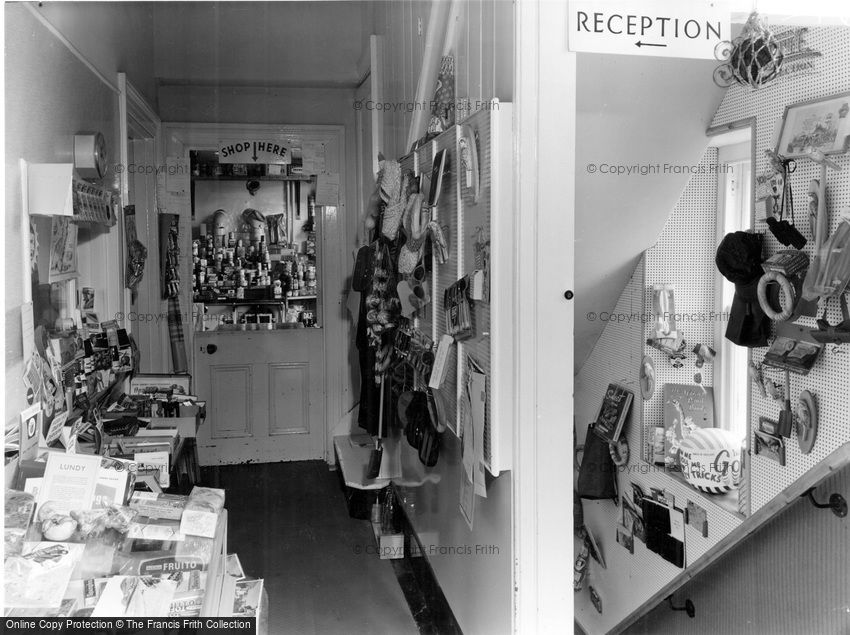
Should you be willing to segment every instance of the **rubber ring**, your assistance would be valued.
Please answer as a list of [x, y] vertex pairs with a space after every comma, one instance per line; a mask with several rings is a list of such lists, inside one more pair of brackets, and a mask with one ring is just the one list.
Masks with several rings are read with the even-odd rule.
[[[792, 317], [796, 303], [796, 293], [792, 284], [782, 273], [775, 271], [769, 271], [762, 276], [759, 281], [757, 290], [759, 303], [765, 315], [774, 321], [785, 321]], [[780, 297], [781, 311], [777, 312], [770, 304], [767, 297], [767, 285], [774, 281], [780, 285]]]

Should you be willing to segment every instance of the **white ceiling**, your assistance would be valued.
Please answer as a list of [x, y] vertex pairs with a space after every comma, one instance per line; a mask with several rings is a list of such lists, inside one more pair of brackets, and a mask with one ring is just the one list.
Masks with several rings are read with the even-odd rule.
[[154, 26], [155, 76], [161, 84], [179, 84], [243, 86], [278, 86], [355, 87], [362, 78], [358, 66], [371, 28], [371, 2], [347, 1], [343, 2], [307, 1], [303, 2], [156, 2], [154, 8]]

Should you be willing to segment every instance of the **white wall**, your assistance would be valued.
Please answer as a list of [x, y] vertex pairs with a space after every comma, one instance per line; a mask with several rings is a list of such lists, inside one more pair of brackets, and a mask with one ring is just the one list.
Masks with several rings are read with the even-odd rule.
[[155, 101], [153, 9], [155, 2], [34, 2], [29, 4], [39, 12], [101, 73], [113, 84], [117, 86], [117, 72], [125, 72], [129, 80], [151, 104]]
[[162, 80], [225, 85], [316, 86], [335, 86], [354, 87], [359, 81], [357, 66], [362, 50], [362, 2], [157, 2], [154, 9], [156, 76]]
[[[19, 158], [32, 162], [72, 162], [73, 134], [85, 131], [101, 131], [106, 139], [110, 166], [116, 161], [118, 154], [118, 96], [104, 84], [39, 22], [24, 5], [6, 4], [5, 9], [6, 76], [5, 81], [6, 98], [5, 233], [5, 285], [6, 349], [5, 422], [13, 421], [26, 405], [21, 377], [23, 369], [20, 308], [24, 298], [23, 267], [28, 255], [22, 252], [22, 233], [30, 229], [22, 226]], [[122, 272], [109, 262], [118, 262], [119, 236], [116, 228], [108, 232], [96, 231], [88, 245], [80, 248], [80, 284], [109, 292], [110, 304], [102, 294], [103, 314], [114, 314], [118, 309], [118, 296], [122, 283]], [[117, 188], [117, 180], [112, 173], [106, 181]], [[41, 235], [40, 241], [49, 240], [49, 236]]]
[[[385, 156], [397, 157], [407, 153], [406, 141], [413, 114], [410, 104], [415, 101], [417, 86], [425, 48], [426, 32], [434, 0], [406, 0], [394, 2], [374, 2], [374, 33], [383, 36], [383, 68], [385, 75], [383, 101], [393, 106], [384, 116]], [[512, 96], [513, 60], [513, 3], [506, 0], [468, 0], [461, 4], [461, 21], [455, 51], [456, 97], [477, 100], [496, 98], [509, 102]], [[430, 87], [425, 101], [430, 101], [434, 94]], [[442, 51], [443, 46], [441, 34], [437, 50]]]

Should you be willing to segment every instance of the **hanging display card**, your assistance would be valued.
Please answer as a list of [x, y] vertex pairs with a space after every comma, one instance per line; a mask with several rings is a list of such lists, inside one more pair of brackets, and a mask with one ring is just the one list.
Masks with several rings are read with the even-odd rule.
[[42, 406], [41, 402], [37, 402], [20, 413], [20, 445], [19, 460], [21, 461], [34, 459], [38, 448], [39, 432], [41, 430], [42, 414]]
[[49, 500], [58, 513], [91, 509], [101, 465], [101, 456], [50, 452], [47, 459], [43, 484], [39, 492], [38, 501], [39, 508]]
[[665, 466], [670, 469], [679, 469], [679, 449], [681, 441], [696, 429], [715, 427], [713, 388], [690, 384], [665, 384], [663, 388], [663, 410], [665, 434]]
[[316, 205], [338, 206], [339, 202], [339, 187], [340, 185], [339, 174], [319, 174], [317, 178], [316, 201]]

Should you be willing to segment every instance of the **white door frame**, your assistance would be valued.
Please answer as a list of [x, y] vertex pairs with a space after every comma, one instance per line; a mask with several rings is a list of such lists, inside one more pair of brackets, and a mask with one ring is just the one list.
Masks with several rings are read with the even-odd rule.
[[[122, 291], [119, 310], [125, 317], [124, 323], [128, 331], [133, 333], [135, 324], [128, 316], [131, 306], [131, 291], [124, 286], [123, 282], [127, 259], [126, 230], [124, 223], [123, 206], [129, 205], [130, 173], [130, 156], [129, 140], [132, 136], [141, 139], [153, 139], [153, 156], [158, 159], [160, 142], [161, 121], [158, 115], [141, 94], [129, 81], [125, 73], [119, 71], [117, 75], [119, 98], [119, 162], [116, 167], [119, 171], [122, 208], [118, 221], [121, 246], [119, 263], [122, 281]], [[154, 363], [163, 358], [164, 342], [159, 338], [153, 338], [157, 341], [137, 342], [144, 356]], [[138, 308], [140, 312], [153, 312], [155, 306], [150, 301], [151, 279], [157, 277], [151, 274], [151, 264], [147, 264], [147, 276], [143, 277], [143, 284], [147, 284], [145, 294], [140, 294], [140, 303]], [[145, 193], [148, 201], [155, 201], [155, 185], [152, 180], [146, 180], [149, 191]], [[145, 222], [148, 227], [151, 220], [137, 215], [137, 228], [140, 223]], [[143, 231], [140, 237], [141, 242], [151, 247], [144, 239], [148, 232]], [[154, 347], [161, 348], [154, 354]], [[163, 372], [167, 369], [153, 369]], [[155, 216], [155, 210], [146, 210], [152, 212]], [[152, 259], [149, 255], [149, 263]]]
[[[216, 147], [222, 138], [293, 138], [301, 141], [318, 142], [334, 145], [337, 151], [334, 156], [325, 156], [329, 172], [335, 168], [339, 175], [339, 206], [326, 209], [322, 225], [321, 248], [322, 323], [326, 380], [325, 393], [324, 459], [331, 464], [334, 460], [332, 430], [348, 408], [343, 402], [348, 391], [344, 390], [350, 383], [346, 352], [349, 348], [349, 322], [344, 316], [342, 291], [349, 272], [350, 256], [345, 238], [346, 200], [345, 127], [341, 125], [293, 125], [190, 123], [164, 122], [162, 131], [164, 153], [171, 155], [173, 147]], [[194, 368], [193, 325], [184, 323], [184, 332], [187, 345], [192, 352], [191, 367]], [[191, 259], [187, 257], [181, 279], [191, 280]], [[182, 302], [191, 308], [191, 285], [187, 283]]]
[[514, 633], [565, 632], [572, 624], [572, 483], [573, 305], [563, 294], [573, 288], [575, 143], [575, 55], [567, 52], [567, 2], [532, 0], [515, 3], [515, 59], [514, 104], [516, 244], [517, 272], [515, 280], [517, 329], [514, 339], [517, 358], [513, 486], [514, 600]]

